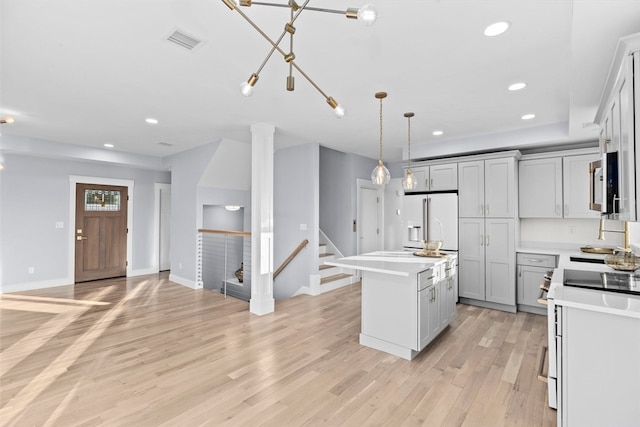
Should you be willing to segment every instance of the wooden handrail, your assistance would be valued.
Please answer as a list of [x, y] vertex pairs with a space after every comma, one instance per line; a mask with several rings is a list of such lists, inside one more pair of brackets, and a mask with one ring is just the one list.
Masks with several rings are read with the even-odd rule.
[[307, 239], [304, 239], [298, 246], [289, 256], [278, 268], [274, 273], [273, 275], [273, 279], [275, 279], [280, 273], [297, 255], [309, 242]]
[[251, 232], [236, 231], [225, 230], [205, 229], [198, 229], [198, 232], [204, 233], [215, 234], [219, 234], [237, 236], [249, 237], [251, 236]]

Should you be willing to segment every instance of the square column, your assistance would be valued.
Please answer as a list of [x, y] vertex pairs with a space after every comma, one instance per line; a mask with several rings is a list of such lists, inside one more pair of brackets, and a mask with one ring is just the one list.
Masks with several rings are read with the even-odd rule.
[[273, 176], [274, 154], [274, 140], [275, 126], [268, 124], [259, 123], [251, 126], [252, 139], [251, 158], [251, 199], [252, 203], [251, 222], [251, 250], [252, 256], [250, 313], [261, 315], [274, 312], [275, 305], [273, 295]]

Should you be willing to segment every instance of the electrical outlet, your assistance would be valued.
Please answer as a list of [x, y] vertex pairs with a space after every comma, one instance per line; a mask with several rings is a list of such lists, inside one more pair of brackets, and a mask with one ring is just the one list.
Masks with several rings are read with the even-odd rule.
[[55, 223], [55, 227], [56, 229], [60, 229], [64, 228], [64, 222], [60, 221]]
[[35, 272], [35, 268], [32, 266], [31, 265], [28, 269], [28, 274], [34, 274]]

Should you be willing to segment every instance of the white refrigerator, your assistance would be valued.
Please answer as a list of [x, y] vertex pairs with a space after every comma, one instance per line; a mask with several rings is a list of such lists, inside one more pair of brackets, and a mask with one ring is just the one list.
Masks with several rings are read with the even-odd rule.
[[458, 193], [432, 193], [430, 194], [412, 194], [404, 195], [401, 215], [402, 219], [403, 245], [406, 250], [422, 249], [421, 240], [443, 240], [442, 251], [458, 251]]

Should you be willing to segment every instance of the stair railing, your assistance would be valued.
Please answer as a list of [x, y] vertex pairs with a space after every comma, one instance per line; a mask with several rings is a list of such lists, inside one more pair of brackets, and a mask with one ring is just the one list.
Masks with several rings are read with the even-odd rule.
[[226, 273], [228, 270], [227, 262], [228, 260], [228, 240], [229, 236], [250, 237], [251, 233], [250, 232], [236, 231], [227, 230], [205, 229], [198, 229], [198, 233], [202, 233], [218, 235], [224, 235], [224, 262], [223, 275], [224, 293], [225, 299], [227, 296], [227, 282]]
[[286, 266], [292, 261], [309, 242], [307, 239], [304, 239], [285, 260], [276, 270], [273, 275], [273, 279], [275, 279]]

